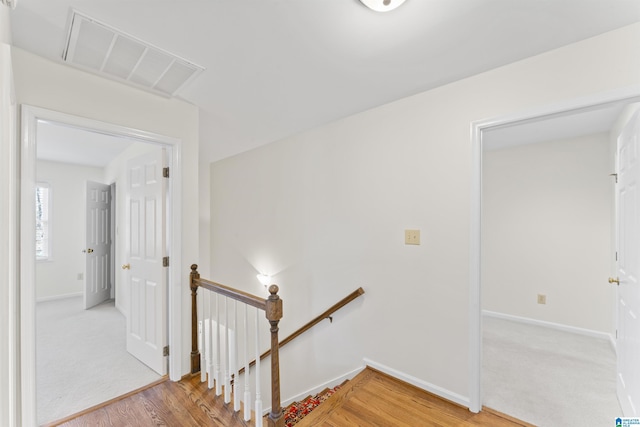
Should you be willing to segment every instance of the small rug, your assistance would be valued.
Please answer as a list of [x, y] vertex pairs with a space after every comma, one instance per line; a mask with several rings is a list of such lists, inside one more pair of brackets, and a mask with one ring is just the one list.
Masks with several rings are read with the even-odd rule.
[[337, 386], [324, 392], [308, 398], [302, 401], [291, 404], [286, 410], [284, 415], [285, 419], [285, 427], [292, 427], [313, 410], [337, 391], [341, 386]]

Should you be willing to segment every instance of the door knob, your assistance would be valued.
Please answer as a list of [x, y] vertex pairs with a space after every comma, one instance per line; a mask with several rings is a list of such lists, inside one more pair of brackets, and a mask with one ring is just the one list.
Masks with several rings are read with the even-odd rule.
[[620, 284], [620, 281], [618, 277], [614, 278], [616, 279], [610, 277], [608, 280], [608, 282], [612, 284], [614, 283], [618, 285]]
[[125, 264], [120, 267], [124, 270], [130, 269], [130, 264]]
[[93, 253], [94, 251], [94, 250], [90, 248], [85, 250], [81, 251], [84, 253]]

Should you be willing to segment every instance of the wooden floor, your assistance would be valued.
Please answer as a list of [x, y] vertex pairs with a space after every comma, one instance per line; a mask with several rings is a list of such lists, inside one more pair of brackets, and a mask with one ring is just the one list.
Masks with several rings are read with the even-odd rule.
[[[488, 409], [478, 414], [470, 413], [468, 409], [452, 403], [374, 370], [367, 368], [296, 425], [297, 427], [320, 426], [338, 427], [371, 426], [407, 427], [452, 426], [531, 427], [531, 425]], [[245, 423], [222, 403], [222, 399], [212, 400], [212, 394], [197, 375], [178, 382], [165, 381], [116, 401], [86, 411], [79, 415], [49, 425], [72, 426], [217, 426], [240, 427], [253, 426], [253, 423]]]
[[131, 394], [124, 398], [87, 410], [77, 416], [73, 416], [47, 426], [63, 426], [68, 427], [93, 426], [166, 426], [171, 427], [200, 426], [250, 427], [255, 425], [251, 422], [245, 423], [242, 419], [241, 414], [232, 412], [224, 403], [222, 398], [212, 399], [213, 394], [207, 387], [207, 383], [200, 383], [200, 376], [196, 375], [177, 382], [166, 380], [144, 390]]
[[367, 368], [301, 421], [296, 427], [320, 426], [337, 427], [370, 426], [409, 427], [450, 426], [462, 427], [466, 426], [519, 427], [532, 425], [485, 408], [478, 414], [471, 413], [468, 409], [457, 405], [408, 384], [395, 379], [373, 369]]

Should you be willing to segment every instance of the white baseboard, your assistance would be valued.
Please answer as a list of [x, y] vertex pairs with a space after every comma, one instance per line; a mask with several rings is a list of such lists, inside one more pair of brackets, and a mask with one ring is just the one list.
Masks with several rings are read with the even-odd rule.
[[83, 296], [83, 292], [78, 292], [80, 293], [75, 293], [59, 295], [51, 296], [47, 297], [37, 298], [36, 301], [37, 303], [64, 299], [76, 297], [81, 297]]
[[556, 323], [523, 317], [500, 313], [487, 310], [482, 311], [483, 316], [491, 317], [513, 321], [528, 324], [545, 327], [571, 333], [588, 336], [609, 341], [615, 346], [615, 341], [610, 334], [603, 332], [592, 330]]
[[[327, 388], [332, 388], [343, 383], [345, 380], [349, 380], [353, 378], [364, 369], [364, 367], [360, 367], [356, 369], [333, 379], [305, 391], [295, 396], [289, 398], [281, 402], [281, 406], [284, 408], [294, 402], [299, 401], [311, 395], [315, 395], [319, 393], [323, 390]], [[266, 413], [270, 412], [270, 408], [267, 408]]]
[[450, 401], [468, 408], [470, 407], [470, 398], [463, 396], [417, 378], [410, 375], [365, 358], [363, 363], [377, 370], [431, 393]]

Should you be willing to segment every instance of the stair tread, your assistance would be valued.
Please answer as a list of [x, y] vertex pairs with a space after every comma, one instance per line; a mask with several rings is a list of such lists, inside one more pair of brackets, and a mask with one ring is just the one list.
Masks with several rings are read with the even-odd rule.
[[319, 407], [325, 404], [326, 400], [336, 393], [340, 389], [341, 385], [338, 385], [333, 388], [326, 388], [320, 392], [314, 395], [310, 395], [300, 401], [294, 402], [285, 408], [283, 413], [285, 418], [285, 426], [290, 427], [299, 423], [303, 419]]

